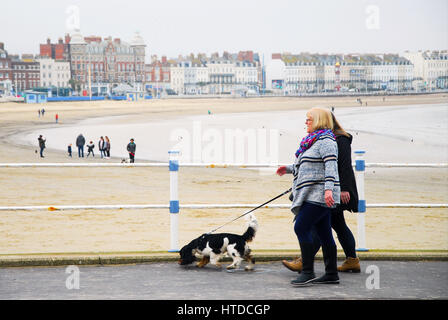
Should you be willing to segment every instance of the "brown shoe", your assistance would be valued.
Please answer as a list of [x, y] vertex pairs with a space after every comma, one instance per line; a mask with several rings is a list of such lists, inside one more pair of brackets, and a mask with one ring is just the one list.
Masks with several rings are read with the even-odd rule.
[[359, 262], [359, 258], [356, 258], [348, 257], [343, 263], [342, 265], [338, 267], [338, 272], [347, 272], [360, 273], [361, 271], [360, 265]]
[[290, 262], [286, 260], [282, 260], [282, 264], [287, 268], [292, 271], [301, 273], [300, 272], [302, 271], [302, 261], [301, 257], [300, 257]]

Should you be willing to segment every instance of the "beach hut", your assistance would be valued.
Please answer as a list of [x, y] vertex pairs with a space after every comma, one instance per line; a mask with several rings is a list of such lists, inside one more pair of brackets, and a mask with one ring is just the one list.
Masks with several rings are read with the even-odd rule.
[[24, 93], [24, 99], [25, 103], [46, 103], [47, 101], [47, 94], [43, 92], [32, 91], [28, 91]]

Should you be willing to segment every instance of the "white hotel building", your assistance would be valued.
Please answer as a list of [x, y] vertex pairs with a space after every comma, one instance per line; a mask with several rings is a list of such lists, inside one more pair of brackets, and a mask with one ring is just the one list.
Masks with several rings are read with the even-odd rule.
[[430, 91], [437, 89], [444, 89], [448, 88], [448, 50], [441, 51], [429, 51], [407, 52], [404, 53], [404, 57], [411, 61], [414, 66], [414, 86], [416, 89]]
[[235, 58], [219, 57], [216, 54], [209, 58], [204, 57], [179, 59], [178, 61], [171, 65], [171, 89], [180, 94], [228, 94], [243, 93], [249, 90], [258, 90], [259, 85], [258, 80], [258, 66], [256, 62], [242, 61]]
[[328, 55], [306, 54], [293, 55], [289, 54], [282, 55], [274, 53], [272, 61], [266, 67], [266, 89], [276, 93], [288, 94], [317, 93], [339, 91], [346, 91], [351, 89], [360, 92], [383, 90], [395, 91], [397, 92], [411, 90], [412, 86], [413, 72], [414, 67], [408, 59], [394, 55]]
[[56, 61], [53, 59], [46, 56], [43, 56], [36, 59], [40, 65], [40, 87], [47, 87], [54, 86], [59, 88], [63, 88], [70, 87], [69, 81], [71, 77], [70, 62], [66, 61]]

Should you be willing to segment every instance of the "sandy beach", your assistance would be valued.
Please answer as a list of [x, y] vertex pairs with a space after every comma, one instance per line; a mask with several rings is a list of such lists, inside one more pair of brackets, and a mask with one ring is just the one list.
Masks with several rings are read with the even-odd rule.
[[[189, 127], [196, 117], [206, 116], [209, 110], [218, 117], [230, 117], [234, 114], [248, 115], [248, 123], [252, 122], [251, 114], [293, 111], [298, 114], [313, 106], [334, 107], [349, 120], [350, 115], [344, 109], [360, 107], [355, 97], [321, 98], [280, 98], [222, 99], [172, 99], [137, 102], [110, 101], [82, 103], [47, 103], [45, 116], [39, 118], [37, 111], [40, 105], [11, 103], [0, 104], [0, 162], [120, 162], [128, 135], [112, 139], [111, 160], [101, 160], [97, 158], [79, 159], [74, 148], [74, 158], [68, 158], [65, 150], [52, 147], [50, 140], [43, 159], [34, 152], [38, 147], [27, 144], [26, 136], [41, 130], [45, 132], [63, 127], [73, 129], [73, 144], [81, 124], [95, 128], [97, 119], [111, 130], [104, 133], [114, 136], [113, 126], [124, 123], [137, 125], [147, 121], [156, 125], [182, 123]], [[81, 211], [0, 211], [0, 254], [33, 253], [162, 251], [169, 250], [169, 210], [85, 210]], [[166, 168], [0, 168], [0, 206], [30, 205], [131, 204], [165, 204], [169, 202], [169, 174]], [[179, 178], [181, 203], [262, 203], [290, 187], [291, 176], [279, 177], [271, 173], [237, 168], [181, 168]], [[394, 250], [448, 250], [448, 220], [447, 209], [368, 209], [366, 216], [366, 240], [368, 248]], [[371, 168], [366, 171], [366, 203], [448, 203], [448, 169]], [[288, 209], [260, 209], [255, 212], [261, 227], [251, 247], [255, 250], [298, 250], [297, 240], [293, 231], [292, 215]], [[204, 210], [182, 210], [180, 214], [179, 241], [181, 245], [243, 213], [245, 209], [208, 209]], [[363, 101], [368, 103], [367, 111], [380, 107], [416, 106], [448, 104], [448, 94], [412, 96], [388, 96], [385, 101], [380, 97], [362, 97]], [[422, 153], [429, 157], [431, 150], [406, 154], [397, 151], [394, 159], [387, 161], [367, 157], [366, 161], [391, 162], [448, 162], [448, 155], [444, 143], [440, 152], [425, 159], [418, 156]], [[242, 233], [246, 222], [241, 219], [223, 228], [223, 232]], [[356, 213], [346, 213], [347, 221], [356, 238]], [[435, 132], [418, 132], [417, 140], [427, 135], [432, 139]], [[417, 149], [426, 147], [425, 141], [412, 141]], [[274, 203], [289, 203], [285, 196]], [[441, 126], [441, 136], [446, 137], [446, 128]], [[368, 134], [373, 128], [367, 128], [359, 134]], [[412, 145], [399, 137], [398, 143]], [[378, 126], [395, 126], [387, 121]], [[163, 156], [153, 159], [148, 154], [148, 159], [161, 161]], [[285, 140], [285, 145], [291, 145], [295, 141]], [[58, 113], [59, 123], [55, 124], [54, 117]], [[147, 131], [151, 138], [158, 133]], [[164, 131], [160, 131], [160, 139], [164, 139]], [[144, 162], [149, 160], [139, 159], [137, 150], [137, 161]], [[395, 146], [389, 146], [391, 155]], [[288, 160], [280, 157], [279, 162]], [[375, 144], [370, 150], [378, 148]], [[166, 151], [157, 151], [161, 155]]]

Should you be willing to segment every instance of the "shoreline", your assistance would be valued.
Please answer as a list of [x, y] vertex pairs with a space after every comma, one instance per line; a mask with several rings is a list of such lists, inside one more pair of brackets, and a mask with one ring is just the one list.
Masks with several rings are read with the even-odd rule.
[[[169, 247], [169, 215], [167, 210], [108, 210], [103, 212], [86, 210], [74, 211], [4, 212], [0, 213], [0, 232], [4, 235], [0, 241], [0, 254], [69, 252], [163, 251]], [[0, 182], [1, 206], [20, 205], [126, 203], [130, 204], [169, 203], [168, 169], [164, 168], [136, 168], [98, 168], [93, 170], [84, 168], [42, 168], [0, 169]], [[47, 112], [44, 119], [37, 119], [37, 105], [0, 107], [0, 162], [98, 162], [94, 159], [68, 158], [63, 151], [46, 150], [44, 159], [37, 158], [34, 147], [19, 146], [6, 139], [16, 132], [22, 132], [55, 125], [51, 115], [57, 111], [60, 117], [58, 125], [72, 125], [85, 118], [121, 115], [143, 116], [154, 121], [188, 115], [206, 114], [212, 104], [214, 113], [245, 112], [281, 110], [304, 110], [310, 107], [309, 100], [297, 105], [297, 101], [270, 98], [269, 102], [250, 100], [203, 101], [199, 104], [188, 101], [160, 101], [143, 105], [121, 102], [110, 105], [98, 104], [57, 104], [45, 106]], [[183, 168], [179, 176], [181, 203], [262, 203], [290, 186], [290, 177], [278, 177], [251, 170], [240, 170], [233, 168]], [[370, 209], [366, 216], [367, 246], [372, 249], [395, 250], [448, 250], [448, 218], [444, 209]], [[366, 195], [369, 203], [448, 202], [448, 170], [426, 169], [402, 169], [391, 171], [374, 167], [366, 176]], [[252, 248], [256, 250], [277, 250], [299, 248], [293, 232], [289, 210], [260, 209], [257, 214], [261, 228]], [[187, 242], [198, 235], [239, 215], [239, 210], [183, 210], [180, 216], [179, 244]], [[244, 228], [244, 222], [235, 222], [222, 231], [240, 233]], [[356, 214], [346, 213], [346, 220], [356, 238]], [[338, 100], [339, 107], [356, 105], [354, 96], [352, 100]], [[395, 103], [409, 104], [409, 100], [400, 97]], [[428, 97], [421, 97], [412, 104], [422, 104]], [[438, 97], [439, 104], [448, 100], [445, 95]], [[315, 99], [314, 104], [323, 105], [328, 102]], [[287, 203], [286, 199], [280, 199], [275, 203]], [[431, 95], [431, 104], [436, 99]], [[375, 103], [369, 100], [369, 107]]]

